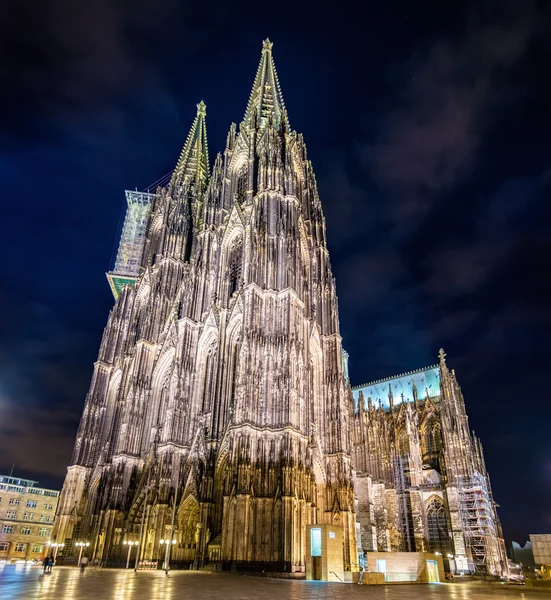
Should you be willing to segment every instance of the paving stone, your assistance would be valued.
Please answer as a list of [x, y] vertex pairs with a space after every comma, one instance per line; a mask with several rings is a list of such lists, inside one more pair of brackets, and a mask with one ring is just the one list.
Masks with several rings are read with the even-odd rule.
[[135, 573], [131, 570], [111, 570], [89, 567], [82, 578], [77, 569], [56, 567], [50, 575], [43, 575], [41, 567], [29, 567], [14, 565], [0, 566], [0, 600], [181, 600], [357, 600], [486, 600], [490, 598], [533, 600], [543, 600], [550, 595], [518, 589], [507, 589], [461, 583], [372, 586], [360, 586], [348, 584], [283, 580], [217, 573], [174, 571], [167, 576], [161, 571], [144, 571]]

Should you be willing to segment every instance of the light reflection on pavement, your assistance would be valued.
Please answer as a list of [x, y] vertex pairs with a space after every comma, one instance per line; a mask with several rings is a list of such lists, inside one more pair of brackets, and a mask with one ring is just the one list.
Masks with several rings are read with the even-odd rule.
[[56, 567], [50, 575], [43, 575], [41, 567], [21, 565], [0, 565], [0, 599], [23, 600], [191, 600], [199, 599], [244, 600], [251, 598], [257, 600], [473, 600], [484, 600], [499, 598], [514, 600], [544, 600], [551, 597], [551, 593], [513, 588], [493, 587], [465, 583], [373, 586], [360, 586], [348, 584], [294, 581], [203, 572], [175, 571], [166, 576], [163, 571], [146, 571], [135, 573], [131, 570], [111, 570], [89, 567], [82, 578], [77, 568]]

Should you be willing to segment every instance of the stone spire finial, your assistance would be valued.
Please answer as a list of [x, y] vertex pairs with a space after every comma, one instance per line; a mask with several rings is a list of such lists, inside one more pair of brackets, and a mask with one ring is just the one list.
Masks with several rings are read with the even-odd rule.
[[192, 125], [176, 166], [172, 178], [171, 185], [181, 185], [184, 179], [195, 181], [202, 186], [205, 186], [209, 176], [209, 166], [208, 147], [206, 129], [206, 104], [201, 100], [197, 105], [197, 113]]
[[283, 124], [285, 130], [290, 130], [282, 94], [272, 54], [273, 43], [267, 39], [263, 41], [261, 58], [245, 113], [244, 121], [248, 126], [262, 128], [272, 122], [278, 130]]
[[443, 348], [440, 348], [439, 352], [439, 356], [440, 364], [445, 364], [445, 357], [447, 356]]

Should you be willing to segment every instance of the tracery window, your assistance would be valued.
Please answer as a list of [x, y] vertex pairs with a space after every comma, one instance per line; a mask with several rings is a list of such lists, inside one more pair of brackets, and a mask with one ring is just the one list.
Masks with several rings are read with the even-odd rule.
[[423, 433], [423, 462], [430, 465], [433, 469], [440, 470], [440, 457], [442, 449], [442, 443], [440, 425], [436, 419], [433, 416], [425, 425]]
[[441, 448], [441, 442], [440, 429], [438, 423], [431, 422], [427, 428], [425, 434], [425, 442], [426, 452], [429, 454], [436, 454], [440, 452]]
[[245, 162], [239, 169], [237, 173], [236, 180], [235, 192], [238, 203], [242, 203], [245, 199], [248, 186], [248, 166]]
[[407, 456], [410, 452], [409, 438], [408, 434], [406, 430], [402, 430], [399, 436], [398, 445], [399, 456]]
[[427, 508], [428, 543], [429, 547], [429, 551], [434, 552], [439, 551], [445, 556], [451, 552], [451, 542], [448, 527], [446, 513], [444, 505], [442, 501], [438, 499], [433, 499], [429, 504]]
[[239, 236], [232, 244], [229, 254], [228, 265], [229, 293], [230, 298], [234, 292], [239, 290], [242, 274], [242, 240]]

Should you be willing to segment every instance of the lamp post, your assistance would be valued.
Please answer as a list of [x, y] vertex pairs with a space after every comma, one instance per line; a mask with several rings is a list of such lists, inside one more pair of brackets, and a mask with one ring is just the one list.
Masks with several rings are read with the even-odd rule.
[[52, 542], [54, 543], [49, 543], [49, 546], [54, 548], [54, 552], [53, 556], [54, 564], [57, 557], [57, 553], [59, 548], [63, 548], [64, 547], [64, 543], [60, 543]]
[[450, 572], [454, 575], [456, 572], [455, 557], [453, 554], [449, 553], [448, 552], [447, 556], [450, 566]]
[[77, 542], [76, 541], [75, 546], [79, 547], [79, 556], [77, 566], [80, 566], [81, 561], [84, 548], [89, 546], [90, 544], [87, 542]]
[[129, 567], [131, 552], [133, 546], [138, 546], [140, 542], [136, 541], [129, 541], [125, 540], [124, 542], [123, 540], [123, 544], [128, 546], [128, 552], [127, 556], [126, 567], [124, 568], [128, 569]]
[[171, 546], [177, 543], [175, 539], [169, 540], [171, 539], [167, 539], [165, 540], [161, 539], [160, 544], [165, 546], [165, 556], [164, 563], [163, 567], [165, 571], [165, 574], [168, 574], [169, 566], [169, 561], [170, 559], [169, 556]]

